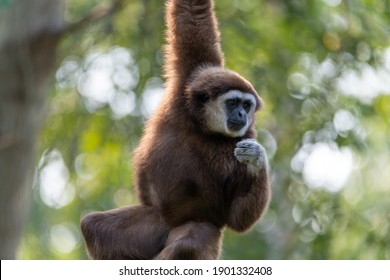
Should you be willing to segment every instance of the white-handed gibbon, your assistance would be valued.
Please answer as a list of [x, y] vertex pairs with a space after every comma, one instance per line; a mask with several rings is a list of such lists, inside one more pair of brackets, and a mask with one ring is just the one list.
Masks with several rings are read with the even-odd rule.
[[136, 171], [135, 180], [141, 204], [109, 211], [91, 213], [82, 219], [81, 227], [90, 257], [94, 259], [216, 259], [220, 258], [222, 233], [225, 226], [239, 232], [247, 231], [262, 215], [266, 209], [270, 198], [269, 175], [267, 159], [264, 148], [255, 141], [254, 115], [261, 107], [262, 103], [252, 85], [238, 74], [224, 68], [224, 59], [220, 47], [220, 37], [212, 0], [167, 0], [166, 5], [167, 45], [165, 51], [166, 92], [157, 110], [147, 123], [140, 143], [134, 154]]

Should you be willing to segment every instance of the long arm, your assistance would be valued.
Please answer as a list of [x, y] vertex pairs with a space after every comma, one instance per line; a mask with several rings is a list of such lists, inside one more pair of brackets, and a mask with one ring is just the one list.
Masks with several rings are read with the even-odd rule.
[[230, 228], [240, 232], [248, 230], [261, 216], [265, 211], [268, 205], [270, 198], [269, 175], [268, 162], [265, 150], [261, 145], [252, 139], [245, 139], [238, 143], [234, 153], [237, 160], [247, 165], [247, 174], [248, 178], [246, 182], [248, 185], [249, 189], [243, 188], [243, 186], [237, 188], [229, 212], [227, 224]]
[[165, 51], [166, 64], [165, 65], [165, 73], [168, 79], [168, 83], [173, 82], [175, 83], [180, 82], [182, 87], [193, 71], [199, 66], [208, 65], [219, 66], [223, 66], [223, 55], [220, 46], [220, 39], [217, 20], [215, 16], [213, 0], [167, 0], [167, 12], [166, 16], [167, 28], [167, 45]]
[[270, 194], [267, 170], [263, 169], [258, 173], [260, 173], [254, 181], [250, 187], [249, 192], [245, 193], [238, 193], [241, 191], [238, 191], [237, 195], [230, 206], [227, 224], [227, 226], [239, 232], [243, 232], [248, 230], [257, 220], [259, 220], [267, 208], [270, 197]]

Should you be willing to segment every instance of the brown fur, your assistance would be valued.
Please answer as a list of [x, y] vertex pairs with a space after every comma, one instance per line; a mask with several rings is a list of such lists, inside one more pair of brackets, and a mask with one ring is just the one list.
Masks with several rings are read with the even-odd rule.
[[219, 258], [222, 232], [225, 225], [239, 232], [246, 231], [259, 219], [266, 208], [270, 197], [267, 166], [257, 169], [239, 162], [235, 157], [233, 152], [238, 142], [247, 138], [255, 138], [255, 132], [252, 126], [242, 137], [233, 138], [211, 132], [204, 129], [206, 121], [202, 111], [206, 102], [211, 102], [227, 91], [234, 89], [253, 94], [257, 100], [256, 109], [260, 108], [261, 102], [251, 84], [236, 73], [223, 68], [223, 57], [220, 49], [218, 28], [214, 13], [212, 0], [167, 0], [166, 5], [167, 37], [168, 45], [166, 49], [166, 94], [155, 114], [147, 123], [144, 134], [138, 147], [135, 152], [136, 182], [142, 206], [131, 207], [100, 213], [91, 214], [82, 220], [82, 228], [90, 256], [99, 259], [215, 259]]
[[96, 212], [90, 213], [83, 218], [81, 223], [81, 227], [91, 259], [150, 259], [156, 256], [163, 248], [169, 233], [169, 228], [163, 220], [155, 208], [140, 205], [140, 206], [125, 207], [103, 212]]

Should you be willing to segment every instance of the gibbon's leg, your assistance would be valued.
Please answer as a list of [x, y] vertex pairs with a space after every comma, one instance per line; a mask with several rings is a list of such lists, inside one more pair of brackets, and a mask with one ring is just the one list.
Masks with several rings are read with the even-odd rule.
[[81, 221], [81, 228], [87, 247], [89, 255], [92, 259], [153, 259], [163, 248], [169, 233], [169, 227], [163, 220], [157, 210], [152, 207], [139, 205], [137, 206], [125, 207], [103, 212], [95, 212], [87, 214]]
[[218, 259], [220, 255], [221, 242], [222, 230], [209, 223], [188, 222], [171, 230], [170, 232], [164, 249], [154, 258], [158, 260], [170, 260], [175, 259], [184, 260], [193, 259], [191, 260], [214, 259]]

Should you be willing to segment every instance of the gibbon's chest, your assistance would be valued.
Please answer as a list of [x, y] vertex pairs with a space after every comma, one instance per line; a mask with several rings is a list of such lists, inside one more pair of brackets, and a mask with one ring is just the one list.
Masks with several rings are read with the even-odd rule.
[[239, 176], [238, 174], [246, 171], [241, 170], [240, 164], [234, 156], [234, 151], [235, 145], [231, 143], [209, 143], [205, 142], [193, 147], [190, 151], [192, 159], [197, 162], [198, 169], [194, 172], [200, 173], [205, 181], [204, 183], [220, 187], [229, 183], [231, 177]]

